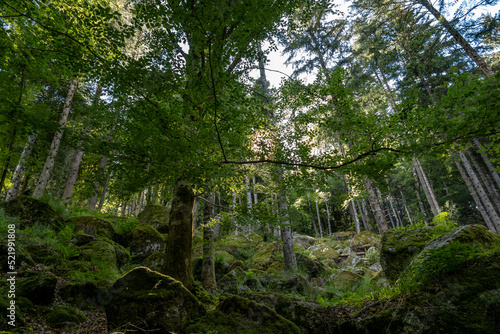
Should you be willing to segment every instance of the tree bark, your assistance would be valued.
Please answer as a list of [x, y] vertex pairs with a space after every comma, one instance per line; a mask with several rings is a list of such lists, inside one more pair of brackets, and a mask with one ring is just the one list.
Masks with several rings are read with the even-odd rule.
[[186, 180], [178, 180], [175, 184], [169, 220], [170, 222], [170, 228], [168, 236], [168, 240], [165, 252], [166, 256], [163, 271], [166, 274], [182, 282], [187, 289], [192, 289], [194, 285], [191, 269], [192, 233], [193, 217], [193, 209], [195, 197], [191, 186]]
[[77, 88], [78, 83], [76, 78], [71, 80], [69, 88], [64, 104], [61, 117], [59, 121], [59, 125], [60, 129], [56, 131], [43, 169], [33, 193], [33, 197], [38, 198], [42, 196], [45, 190], [51, 175], [53, 169], [55, 164], [55, 160], [58, 153], [60, 143], [62, 138], [69, 114], [71, 107], [72, 102]]
[[498, 189], [500, 190], [500, 177], [498, 173], [496, 172], [495, 168], [488, 157], [485, 153], [481, 145], [481, 144], [477, 138], [473, 138], [473, 144], [477, 152], [481, 154], [481, 156], [487, 167], [489, 172], [491, 173], [494, 180]]
[[462, 162], [464, 167], [471, 179], [471, 180], [475, 187], [478, 195], [496, 231], [500, 231], [500, 218], [496, 212], [486, 193], [483, 188], [477, 176], [463, 152], [459, 152], [458, 154]]
[[332, 233], [330, 217], [330, 214], [328, 204], [328, 197], [325, 202], [326, 209], [327, 215], [328, 232], [330, 236]]
[[320, 217], [320, 214], [318, 200], [315, 201], [316, 207], [316, 211], [317, 215], [318, 225], [319, 229], [320, 237], [323, 237], [323, 232], [322, 225]]
[[319, 235], [318, 230], [316, 226], [315, 219], [312, 208], [310, 196], [310, 192], [311, 191], [307, 190], [307, 197], [308, 205], [311, 217], [311, 219], [313, 227], [315, 233], [315, 237], [319, 237]]
[[37, 139], [37, 135], [38, 134], [34, 133], [28, 137], [28, 141], [25, 145], [17, 166], [14, 173], [14, 177], [10, 181], [14, 184], [8, 191], [6, 196], [5, 201], [9, 201], [17, 197], [19, 193], [21, 184], [25, 173], [27, 168], [27, 162], [31, 155]]
[[360, 233], [361, 232], [360, 228], [360, 224], [358, 216], [357, 211], [354, 200], [351, 200], [349, 204], [349, 207], [351, 214], [355, 227], [356, 233]]
[[376, 224], [380, 234], [383, 235], [388, 229], [387, 221], [386, 221], [375, 191], [369, 179], [365, 178], [367, 193], [368, 191], [370, 205], [374, 214]]
[[465, 150], [471, 161], [473, 166], [477, 172], [482, 183], [484, 187], [489, 195], [489, 197], [494, 204], [496, 208], [497, 212], [499, 212], [500, 208], [500, 200], [496, 191], [496, 190], [488, 177], [481, 166], [477, 162], [475, 157], [471, 154], [470, 150]]
[[297, 270], [297, 263], [296, 259], [293, 245], [293, 241], [290, 223], [288, 211], [288, 207], [285, 196], [281, 194], [279, 204], [280, 216], [285, 219], [281, 221], [282, 231], [281, 235], [283, 243], [284, 260], [285, 264], [285, 270], [293, 272]]
[[[80, 166], [84, 153], [83, 149], [81, 149], [83, 146], [83, 138], [79, 142], [73, 159], [65, 186], [62, 198], [63, 200], [63, 204], [67, 204], [72, 200], [73, 194], [72, 190], [75, 183], [76, 183], [79, 170]], [[94, 97], [93, 106], [95, 107], [99, 99], [102, 92], [102, 86], [98, 84]], [[90, 129], [90, 115], [87, 120], [87, 126], [85, 126], [82, 137], [85, 137], [87, 136]]]
[[401, 195], [403, 203], [404, 208], [409, 220], [410, 225], [413, 225], [413, 222], [408, 208], [407, 205], [404, 195], [401, 189], [399, 189], [399, 191]]
[[430, 205], [433, 215], [436, 216], [441, 212], [441, 210], [438, 203], [432, 186], [428, 179], [426, 174], [422, 167], [420, 160], [416, 156], [413, 159], [413, 164], [418, 177], [419, 177], [425, 195]]
[[415, 0], [422, 5], [439, 21], [458, 43], [469, 57], [472, 59], [485, 75], [489, 77], [494, 75], [494, 73], [481, 56], [477, 52], [465, 39], [437, 9], [427, 0]]
[[415, 185], [415, 191], [419, 205], [419, 207], [423, 216], [424, 220], [424, 222], [427, 216], [425, 207], [421, 197], [420, 190], [420, 185], [415, 167], [414, 165], [412, 171], [414, 177]]
[[482, 203], [478, 194], [474, 186], [471, 182], [466, 172], [460, 163], [459, 159], [453, 159], [470, 193], [481, 215], [489, 230], [494, 232], [498, 232], [491, 220], [485, 208]]
[[203, 212], [203, 222], [204, 226], [203, 231], [203, 253], [201, 277], [201, 284], [206, 291], [211, 293], [215, 292], [216, 288], [215, 266], [214, 261], [214, 228], [210, 224], [211, 220], [214, 216], [214, 205], [212, 204], [215, 200], [214, 192], [212, 191], [209, 195], [208, 200], [205, 204]]

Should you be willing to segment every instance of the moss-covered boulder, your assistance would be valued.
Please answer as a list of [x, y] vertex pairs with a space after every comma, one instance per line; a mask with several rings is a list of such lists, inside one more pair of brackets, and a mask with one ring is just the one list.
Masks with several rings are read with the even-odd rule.
[[74, 226], [74, 233], [81, 233], [85, 234], [90, 235], [96, 238], [99, 237], [104, 237], [113, 240], [117, 240], [118, 236], [113, 226], [109, 221], [92, 216], [81, 216], [70, 219]]
[[16, 284], [16, 289], [17, 295], [27, 298], [37, 305], [49, 305], [54, 300], [57, 281], [56, 275], [34, 272], [30, 274], [31, 276], [21, 280]]
[[131, 254], [134, 258], [136, 262], [140, 262], [149, 256], [165, 247], [165, 242], [162, 235], [153, 227], [149, 225], [145, 224], [140, 224], [136, 227], [125, 237], [126, 243], [130, 249]]
[[306, 249], [310, 252], [310, 256], [314, 259], [321, 260], [331, 259], [335, 261], [337, 261], [339, 257], [339, 253], [330, 247], [326, 245], [314, 245]]
[[[215, 261], [214, 263], [214, 267], [216, 279], [216, 281], [219, 281], [225, 275], [230, 271], [230, 266], [229, 264], [225, 262]], [[202, 258], [197, 258], [192, 260], [192, 268], [193, 278], [196, 280], [201, 281], [201, 277], [203, 260]]]
[[234, 260], [234, 256], [227, 252], [218, 250], [219, 251], [215, 251], [214, 256], [216, 262], [226, 262], [224, 263], [232, 264], [235, 259]]
[[311, 297], [315, 291], [309, 282], [309, 280], [305, 276], [301, 274], [296, 273], [284, 278], [277, 284], [281, 291], [288, 293], [293, 292], [300, 295], [305, 296]]
[[185, 328], [195, 319], [205, 315], [206, 311], [197, 298], [178, 281], [166, 275], [151, 270], [145, 267], [139, 267], [132, 270], [116, 281], [110, 289], [110, 303], [105, 306], [109, 330], [120, 327], [121, 330], [141, 328], [143, 330], [154, 330], [164, 333], [176, 332], [183, 333]]
[[106, 264], [117, 271], [117, 264], [116, 253], [115, 249], [112, 244], [103, 240], [97, 240], [84, 245], [78, 248], [79, 255], [79, 259], [85, 261], [94, 262], [98, 261]]
[[27, 196], [21, 195], [8, 202], [3, 203], [1, 204], [5, 212], [6, 213], [11, 216], [17, 216], [20, 218], [18, 228], [23, 229], [38, 223], [52, 228], [57, 231], [62, 226], [63, 218], [47, 204], [33, 198]]
[[165, 263], [165, 255], [166, 257], [165, 251], [161, 250], [155, 252], [142, 261], [141, 264], [146, 267], [152, 269], [150, 270], [161, 272], [162, 269]]
[[96, 283], [92, 282], [85, 282], [81, 283], [68, 283], [61, 287], [59, 291], [59, 294], [62, 300], [69, 304], [77, 307], [83, 310], [92, 310], [103, 311], [103, 304], [109, 302], [108, 297], [108, 291], [97, 287]]
[[53, 265], [58, 264], [61, 260], [61, 256], [60, 252], [50, 245], [38, 242], [32, 242], [27, 244], [24, 248], [31, 256], [34, 262], [46, 265]]
[[302, 249], [306, 249], [315, 244], [316, 240], [316, 238], [310, 236], [304, 235], [294, 234], [293, 236], [293, 240], [294, 244], [300, 245]]
[[228, 235], [221, 238], [215, 243], [215, 249], [225, 251], [233, 255], [235, 255], [236, 252], [244, 250], [255, 250], [256, 246], [262, 241], [262, 237], [254, 233], [253, 233], [248, 236], [240, 235]]
[[112, 245], [115, 251], [116, 260], [117, 268], [121, 268], [127, 264], [131, 260], [131, 256], [130, 251], [123, 246], [118, 243], [106, 238], [104, 238], [100, 239]]
[[[8, 294], [6, 291], [0, 289], [0, 309], [3, 311], [0, 314], [0, 330], [12, 330], [16, 327], [20, 327], [24, 325], [24, 318], [20, 310], [18, 297], [14, 299], [7, 298]], [[16, 304], [11, 304], [12, 299]]]
[[390, 230], [385, 233], [384, 234], [381, 241], [380, 263], [389, 281], [395, 281], [409, 264], [414, 256], [418, 255], [426, 245], [430, 242], [434, 235], [432, 231], [433, 228], [427, 226], [405, 231], [398, 231]]
[[238, 296], [228, 296], [226, 297], [221, 297], [221, 301], [215, 311], [211, 312], [192, 325], [187, 328], [187, 333], [222, 333], [255, 334], [300, 334], [300, 329], [293, 323], [279, 315], [273, 310], [266, 306]]
[[[21, 247], [17, 244], [15, 258], [16, 262], [16, 266], [19, 267], [25, 265], [32, 265], [35, 263], [29, 251], [25, 247]], [[11, 271], [8, 270], [9, 250], [7, 239], [6, 237], [5, 240], [0, 240], [0, 260], [1, 268], [4, 272]]]
[[284, 271], [285, 267], [284, 260], [279, 260], [274, 262], [267, 268], [266, 273], [272, 275], [278, 275]]
[[155, 228], [158, 232], [163, 233], [169, 233], [169, 219], [170, 209], [167, 207], [150, 203], [148, 203], [142, 212], [138, 216], [140, 224], [146, 224], [151, 226]]
[[65, 306], [59, 306], [49, 311], [45, 314], [45, 318], [47, 323], [50, 327], [56, 328], [73, 327], [85, 321], [86, 317], [83, 313], [73, 308]]
[[257, 250], [248, 266], [258, 270], [266, 270], [271, 264], [277, 260], [278, 256], [283, 254], [282, 248], [277, 241], [270, 243], [261, 243], [257, 246]]
[[342, 261], [341, 266], [342, 267], [348, 269], [352, 269], [356, 268], [364, 263], [362, 258], [353, 253], [351, 253]]
[[356, 234], [351, 241], [350, 248], [356, 252], [361, 252], [365, 251], [371, 247], [376, 247], [376, 248], [380, 247], [381, 237], [377, 234], [370, 231], [365, 230], [360, 233]]
[[328, 271], [328, 268], [322, 263], [318, 261], [314, 260], [313, 260], [305, 255], [300, 253], [296, 253], [296, 259], [298, 268], [304, 271], [308, 274], [309, 277], [315, 277], [324, 273]]
[[82, 232], [74, 234], [69, 243], [72, 245], [78, 246], [82, 246], [88, 243], [96, 240], [96, 237], [92, 235], [86, 234]]
[[241, 267], [237, 267], [231, 270], [223, 277], [217, 282], [218, 288], [223, 292], [227, 292], [234, 293], [238, 292], [238, 287], [244, 285], [246, 280], [247, 276]]
[[332, 240], [341, 241], [347, 240], [352, 238], [356, 233], [353, 231], [340, 231], [342, 232], [337, 232], [333, 233], [331, 238]]
[[343, 289], [348, 288], [352, 286], [362, 279], [362, 276], [351, 271], [345, 270], [343, 270], [331, 276], [328, 278], [327, 283], [332, 285], [337, 288]]
[[299, 299], [272, 293], [242, 293], [241, 296], [267, 306], [283, 317], [297, 325], [303, 334], [322, 334], [334, 332], [331, 324], [335, 322], [336, 314], [330, 311], [325, 307], [317, 303], [305, 301]]

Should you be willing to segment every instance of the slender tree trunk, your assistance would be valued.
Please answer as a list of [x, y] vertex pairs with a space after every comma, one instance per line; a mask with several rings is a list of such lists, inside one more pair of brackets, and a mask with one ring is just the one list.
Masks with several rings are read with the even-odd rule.
[[378, 230], [381, 235], [385, 233], [388, 229], [387, 222], [384, 217], [384, 215], [377, 196], [372, 184], [369, 179], [365, 178], [366, 184], [366, 188], [369, 195], [369, 201], [374, 215]]
[[215, 200], [214, 192], [213, 191], [209, 193], [208, 204], [206, 201], [203, 212], [203, 222], [204, 226], [203, 231], [203, 255], [201, 277], [201, 284], [205, 290], [211, 293], [215, 292], [216, 288], [217, 288], [216, 283], [214, 259], [214, 227], [209, 225], [211, 220], [214, 216], [214, 205], [212, 204]]
[[428, 0], [415, 0], [419, 3], [425, 7], [445, 28], [453, 37], [462, 48], [468, 56], [472, 59], [485, 75], [489, 77], [494, 75], [494, 73], [488, 65], [480, 55], [476, 51], [465, 39], [444, 17]]
[[[240, 225], [237, 222], [237, 218], [234, 216], [232, 218], [235, 229], [234, 232], [235, 235], [242, 233], [242, 229]], [[236, 203], [237, 199], [236, 196], [236, 192], [232, 191], [232, 208], [233, 214], [235, 214], [236, 210]]]
[[433, 215], [436, 216], [441, 212], [441, 210], [438, 203], [432, 186], [428, 179], [426, 174], [421, 165], [420, 160], [416, 157], [413, 158], [413, 163], [416, 173], [420, 180], [426, 197], [430, 205]]
[[473, 166], [477, 172], [482, 183], [484, 187], [489, 195], [489, 197], [494, 204], [496, 208], [497, 212], [499, 212], [500, 210], [500, 200], [497, 192], [493, 185], [490, 181], [489, 177], [486, 174], [483, 169], [479, 164], [476, 159], [471, 153], [469, 150], [465, 150]]
[[362, 217], [364, 217], [364, 224], [366, 220], [365, 230], [371, 231], [373, 230], [369, 220], [368, 217], [368, 212], [365, 203], [365, 199], [361, 199], [358, 203], [362, 203], [360, 205], [360, 210], [362, 213]]
[[493, 178], [495, 182], [498, 189], [500, 190], [500, 177], [498, 173], [496, 171], [493, 165], [488, 157], [485, 153], [481, 145], [481, 144], [477, 138], [473, 138], [473, 144], [477, 152], [481, 154], [481, 156]]
[[475, 187], [480, 199], [483, 204], [485, 209], [488, 214], [493, 225], [496, 231], [500, 231], [500, 218], [496, 212], [486, 193], [483, 188], [477, 176], [469, 162], [463, 152], [459, 152], [458, 154], [462, 162], [464, 167], [471, 179], [471, 180]]
[[331, 223], [330, 218], [330, 213], [328, 203], [328, 197], [325, 202], [326, 210], [327, 214], [327, 218], [328, 230], [329, 235], [332, 235]]
[[319, 229], [320, 237], [323, 237], [322, 223], [321, 223], [319, 207], [318, 200], [315, 201], [316, 205], [316, 209], [318, 224]]
[[[87, 120], [87, 125], [84, 129], [82, 137], [79, 142], [73, 159], [65, 186], [62, 198], [64, 200], [62, 204], [66, 204], [70, 202], [73, 196], [73, 187], [76, 182], [80, 166], [84, 153], [83, 149], [81, 149], [83, 146], [83, 138], [87, 136], [90, 129], [90, 121], [91, 117], [89, 116]], [[95, 93], [93, 105], [95, 107], [97, 104], [102, 92], [102, 86], [98, 85]]]
[[[101, 212], [105, 199], [106, 194], [107, 192], [107, 188], [109, 183], [110, 175], [111, 175], [109, 171], [106, 176], [106, 178], [101, 194], [98, 206], [98, 212]], [[114, 156], [114, 151], [113, 154]]]
[[483, 205], [477, 192], [469, 177], [458, 159], [454, 159], [454, 161], [473, 199], [481, 215], [489, 230], [496, 232], [500, 232], [500, 231], [496, 229], [489, 216], [488, 213]]
[[307, 197], [309, 210], [311, 215], [311, 219], [315, 234], [315, 237], [318, 237], [319, 235], [318, 230], [316, 226], [315, 219], [312, 208], [310, 196], [310, 192], [311, 191], [307, 190]]
[[172, 207], [170, 213], [170, 228], [168, 236], [168, 240], [165, 252], [166, 253], [165, 264], [163, 270], [164, 273], [182, 282], [187, 289], [192, 289], [194, 285], [194, 281], [192, 276], [191, 267], [192, 233], [194, 200], [195, 198], [192, 187], [186, 180], [178, 180], [175, 185], [172, 202]]
[[427, 216], [424, 204], [421, 197], [420, 190], [420, 185], [415, 167], [414, 165], [414, 167], [412, 170], [414, 178], [415, 184], [415, 191], [419, 205], [420, 209], [425, 220]]
[[354, 200], [351, 200], [349, 204], [349, 207], [354, 224], [355, 225], [356, 233], [360, 233], [361, 232], [360, 228], [360, 224], [356, 208]]
[[393, 215], [396, 222], [396, 226], [402, 226], [402, 224], [400, 219], [394, 207], [391, 194], [389, 192], [388, 197], [388, 198], [391, 210], [392, 210]]
[[245, 184], [246, 188], [248, 213], [250, 217], [250, 224], [248, 224], [245, 228], [244, 234], [247, 235], [252, 232], [253, 228], [253, 217], [252, 198], [252, 193], [250, 187], [250, 181], [248, 177], [247, 176]]
[[285, 196], [281, 194], [279, 204], [280, 217], [282, 217], [281, 223], [282, 229], [282, 233], [281, 235], [283, 243], [284, 260], [285, 264], [285, 270], [293, 272], [297, 270], [297, 264], [293, 245], [293, 241], [290, 223], [288, 211], [288, 207]]
[[59, 147], [64, 131], [67, 121], [71, 106], [78, 84], [76, 79], [72, 79], [69, 88], [65, 101], [61, 117], [59, 121], [59, 125], [60, 129], [56, 131], [53, 139], [51, 145], [45, 164], [34, 191], [33, 197], [38, 198], [42, 196], [45, 190], [51, 175], [53, 169], [55, 164], [55, 160], [58, 153]]
[[403, 192], [402, 192], [400, 188], [399, 191], [401, 195], [403, 203], [404, 208], [409, 220], [410, 225], [413, 225], [413, 222], [409, 211], [407, 205]]
[[6, 197], [5, 201], [9, 201], [13, 199], [18, 196], [23, 178], [27, 168], [27, 162], [31, 155], [37, 139], [37, 135], [38, 134], [34, 133], [29, 136], [28, 142], [25, 145], [17, 166], [14, 173], [14, 177], [10, 181], [14, 184], [9, 190]]

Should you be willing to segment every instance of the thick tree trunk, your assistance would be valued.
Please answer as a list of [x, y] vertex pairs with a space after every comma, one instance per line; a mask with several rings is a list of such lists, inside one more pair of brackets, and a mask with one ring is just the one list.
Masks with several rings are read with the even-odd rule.
[[462, 162], [464, 167], [471, 179], [471, 180], [475, 187], [481, 201], [496, 231], [500, 231], [500, 218], [496, 212], [486, 193], [483, 188], [477, 176], [469, 162], [463, 152], [459, 152], [458, 154]]
[[500, 177], [498, 173], [496, 172], [495, 168], [481, 146], [481, 144], [477, 138], [473, 138], [473, 144], [477, 152], [481, 154], [481, 156], [493, 178], [496, 184], [496, 186], [500, 191]]
[[441, 210], [438, 203], [432, 186], [428, 179], [426, 174], [421, 165], [420, 161], [417, 157], [413, 157], [413, 162], [414, 168], [419, 178], [426, 197], [430, 205], [433, 215], [436, 216], [441, 212]]
[[184, 180], [178, 180], [175, 184], [169, 220], [170, 222], [170, 227], [166, 249], [165, 251], [166, 255], [163, 272], [182, 282], [187, 289], [192, 289], [194, 285], [191, 269], [192, 233], [193, 217], [194, 195], [191, 184]]
[[209, 193], [208, 202], [205, 203], [203, 213], [203, 222], [204, 226], [203, 231], [203, 255], [201, 277], [201, 284], [205, 290], [211, 293], [215, 292], [216, 288], [217, 288], [216, 284], [214, 260], [214, 230], [213, 226], [209, 226], [211, 220], [214, 216], [214, 206], [212, 203], [215, 201], [214, 192]]
[[281, 221], [282, 231], [281, 238], [282, 236], [285, 267], [285, 270], [290, 271], [297, 271], [297, 263], [296, 259], [293, 245], [293, 241], [290, 223], [288, 211], [288, 207], [285, 196], [280, 196], [279, 207], [280, 215], [283, 219]]
[[489, 77], [494, 75], [494, 73], [484, 60], [476, 51], [465, 39], [437, 9], [427, 0], [415, 0], [422, 5], [439, 21], [458, 43], [469, 57], [473, 60], [485, 75]]
[[482, 203], [478, 194], [474, 186], [471, 182], [466, 172], [458, 159], [454, 159], [454, 161], [473, 199], [480, 213], [488, 228], [489, 229], [494, 232], [498, 232], [492, 222], [485, 208]]
[[76, 79], [72, 79], [68, 91], [64, 104], [59, 124], [60, 129], [56, 132], [52, 141], [50, 149], [43, 169], [33, 193], [33, 197], [38, 198], [42, 196], [45, 190], [51, 175], [53, 169], [55, 164], [55, 160], [58, 153], [59, 147], [64, 131], [67, 121], [71, 106], [76, 90], [78, 84]]
[[8, 191], [6, 196], [5, 201], [9, 201], [13, 199], [18, 196], [23, 178], [27, 168], [27, 162], [31, 155], [37, 139], [37, 135], [38, 134], [34, 133], [29, 136], [28, 142], [25, 145], [17, 166], [14, 173], [14, 177], [10, 181], [14, 184]]

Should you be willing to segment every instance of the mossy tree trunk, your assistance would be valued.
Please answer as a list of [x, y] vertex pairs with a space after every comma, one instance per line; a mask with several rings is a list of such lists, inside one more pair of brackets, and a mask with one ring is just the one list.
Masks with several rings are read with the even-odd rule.
[[203, 231], [203, 255], [201, 277], [201, 282], [204, 289], [209, 292], [214, 292], [217, 288], [216, 284], [214, 260], [214, 227], [210, 225], [211, 220], [214, 216], [214, 206], [213, 204], [215, 200], [214, 192], [210, 192], [208, 200], [205, 204], [203, 212], [203, 222], [204, 226]]
[[186, 180], [178, 180], [175, 184], [169, 220], [170, 224], [166, 253], [165, 264], [163, 270], [164, 273], [180, 281], [189, 289], [193, 288], [194, 282], [191, 270], [192, 229], [193, 220], [194, 194], [192, 187]]
[[37, 133], [35, 132], [29, 136], [28, 142], [25, 145], [17, 166], [14, 173], [14, 177], [10, 181], [14, 184], [9, 190], [6, 197], [5, 201], [9, 201], [13, 199], [18, 196], [21, 186], [21, 184], [27, 168], [27, 163], [30, 158], [37, 139]]
[[284, 219], [281, 223], [282, 229], [282, 233], [281, 235], [283, 243], [283, 251], [284, 255], [285, 269], [289, 271], [297, 271], [297, 263], [294, 250], [293, 243], [292, 233], [290, 223], [288, 211], [288, 207], [285, 196], [281, 195], [279, 201], [279, 206], [280, 216]]

